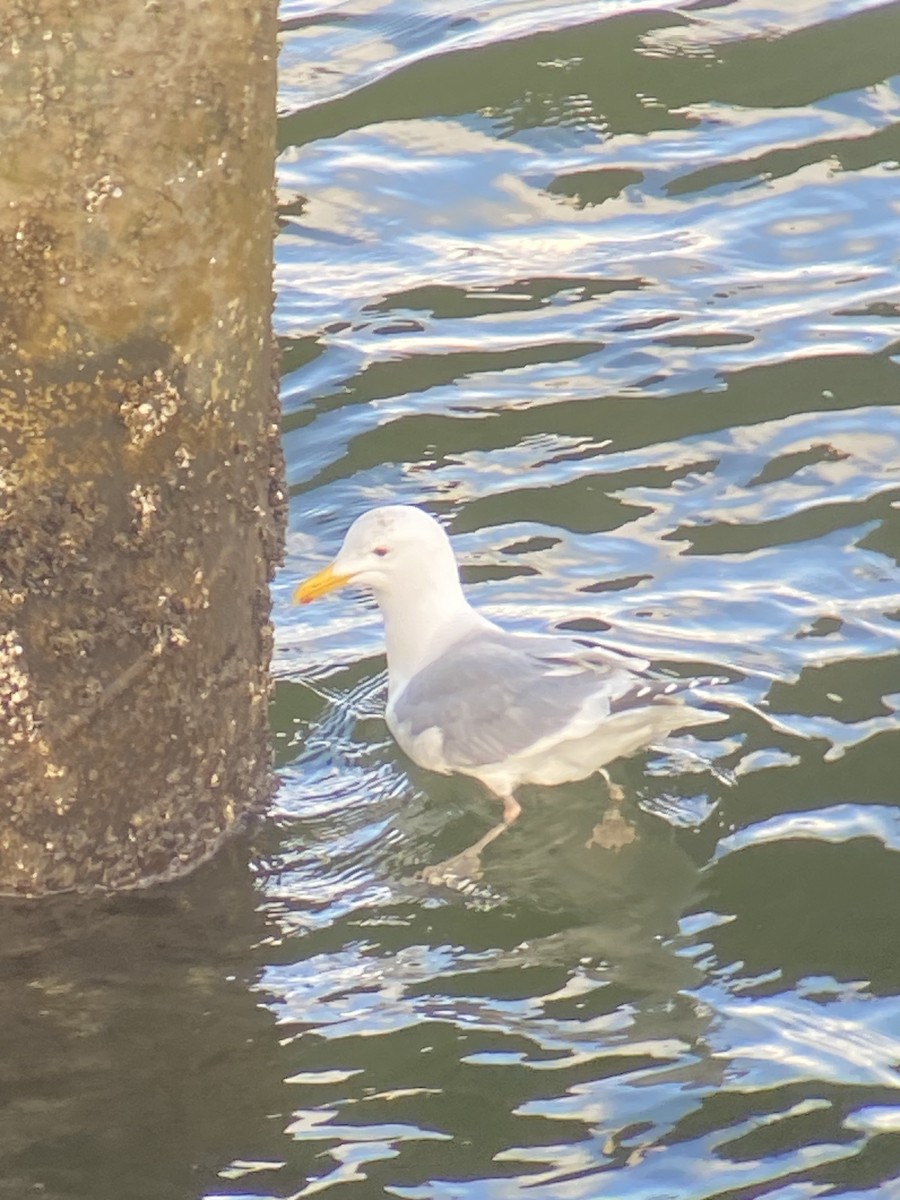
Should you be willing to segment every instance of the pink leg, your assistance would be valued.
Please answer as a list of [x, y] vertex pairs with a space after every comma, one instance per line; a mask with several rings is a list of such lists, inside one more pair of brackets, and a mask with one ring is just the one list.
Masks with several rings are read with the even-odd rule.
[[512, 793], [506, 794], [493, 793], [503, 802], [503, 818], [474, 843], [459, 853], [440, 863], [425, 867], [420, 873], [420, 877], [429, 884], [443, 884], [449, 886], [458, 886], [467, 880], [477, 880], [483, 874], [480, 858], [482, 851], [514, 823], [521, 813], [521, 807]]

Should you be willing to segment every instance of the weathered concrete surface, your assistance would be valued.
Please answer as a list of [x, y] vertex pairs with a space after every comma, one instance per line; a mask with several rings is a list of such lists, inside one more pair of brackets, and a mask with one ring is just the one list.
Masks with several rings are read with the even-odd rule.
[[268, 580], [280, 553], [284, 509], [270, 317], [276, 25], [273, 0], [6, 0], [0, 9], [0, 573], [0, 891], [34, 894], [73, 888], [126, 887], [180, 872], [206, 857], [270, 790], [267, 709], [270, 644]]

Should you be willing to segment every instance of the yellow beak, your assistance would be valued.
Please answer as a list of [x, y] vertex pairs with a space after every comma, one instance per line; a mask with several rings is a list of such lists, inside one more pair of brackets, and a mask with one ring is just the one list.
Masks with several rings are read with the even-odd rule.
[[305, 604], [340, 587], [349, 582], [351, 576], [337, 573], [331, 564], [308, 579], [300, 583], [294, 591], [293, 598], [295, 603]]

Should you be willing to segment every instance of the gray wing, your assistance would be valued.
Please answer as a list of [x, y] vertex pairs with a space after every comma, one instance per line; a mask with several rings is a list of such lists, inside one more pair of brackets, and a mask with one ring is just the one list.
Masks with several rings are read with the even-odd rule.
[[[642, 678], [627, 666], [625, 657], [592, 648], [584, 650], [564, 638], [538, 638], [488, 631], [466, 637], [411, 679], [393, 706], [393, 721], [412, 740], [434, 727], [442, 734], [442, 753], [450, 767], [469, 768], [500, 762], [545, 738], [564, 732], [588, 703], [599, 716], [616, 710], [617, 701], [633, 692]], [[634, 661], [639, 670], [647, 664], [639, 659]]]

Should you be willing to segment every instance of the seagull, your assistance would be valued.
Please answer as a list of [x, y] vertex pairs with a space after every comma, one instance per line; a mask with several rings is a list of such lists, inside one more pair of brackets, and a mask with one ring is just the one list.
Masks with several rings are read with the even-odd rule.
[[333, 562], [296, 587], [294, 601], [303, 605], [351, 582], [372, 591], [383, 617], [388, 673], [386, 724], [399, 746], [417, 765], [437, 773], [471, 775], [503, 803], [502, 820], [463, 852], [421, 873], [428, 882], [448, 882], [479, 877], [481, 851], [516, 820], [522, 810], [515, 793], [525, 784], [552, 786], [603, 774], [615, 802], [622, 798], [603, 768], [612, 761], [636, 753], [676, 730], [724, 719], [728, 714], [702, 706], [711, 702], [698, 691], [719, 679], [671, 679], [652, 674], [650, 661], [576, 638], [507, 631], [474, 609], [465, 596], [450, 539], [436, 519], [416, 506], [390, 505], [368, 510], [352, 523]]

